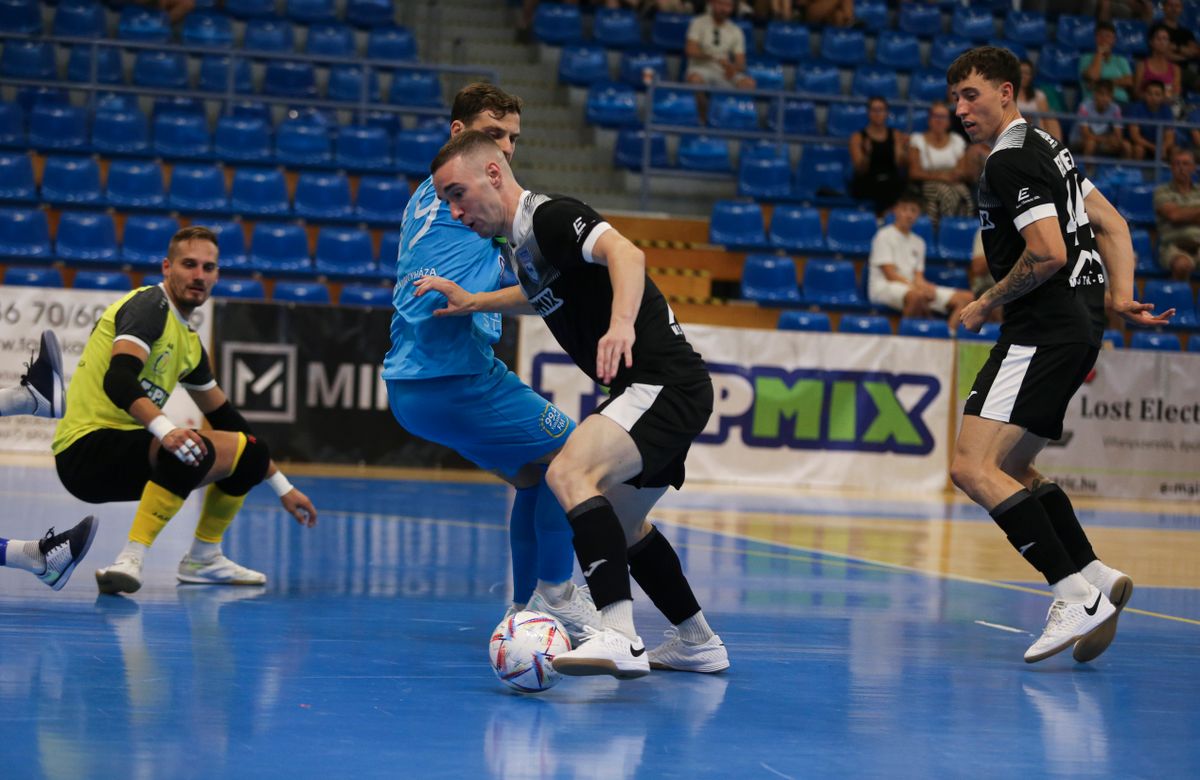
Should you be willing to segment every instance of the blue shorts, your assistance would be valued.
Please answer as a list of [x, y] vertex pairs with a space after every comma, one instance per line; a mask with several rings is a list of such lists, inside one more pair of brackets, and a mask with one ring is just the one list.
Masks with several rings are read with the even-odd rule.
[[562, 447], [576, 424], [554, 405], [527, 386], [499, 360], [495, 359], [490, 370], [483, 374], [415, 380], [387, 380], [389, 404], [395, 418], [407, 431], [422, 438], [453, 449], [482, 468], [512, 476], [522, 467]]

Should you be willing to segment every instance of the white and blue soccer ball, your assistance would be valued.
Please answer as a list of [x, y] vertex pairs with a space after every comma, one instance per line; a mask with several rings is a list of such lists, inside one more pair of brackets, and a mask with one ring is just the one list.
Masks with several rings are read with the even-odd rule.
[[566, 631], [556, 619], [546, 614], [530, 611], [521, 611], [505, 618], [492, 633], [489, 649], [492, 668], [500, 681], [518, 691], [529, 693], [541, 692], [555, 686], [561, 677], [552, 666], [554, 657], [571, 649], [570, 640]]

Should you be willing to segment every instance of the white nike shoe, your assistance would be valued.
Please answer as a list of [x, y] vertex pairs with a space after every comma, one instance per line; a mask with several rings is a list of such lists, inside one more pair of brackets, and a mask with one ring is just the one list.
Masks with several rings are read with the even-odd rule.
[[658, 669], [704, 673], [713, 673], [725, 670], [730, 665], [727, 651], [719, 636], [715, 634], [705, 642], [700, 644], [693, 644], [683, 641], [676, 628], [669, 628], [664, 633], [668, 640], [648, 652], [651, 669]]
[[526, 607], [527, 610], [547, 614], [557, 619], [568, 632], [574, 646], [585, 640], [585, 628], [590, 627], [597, 629], [602, 627], [601, 615], [586, 590], [569, 583], [568, 595], [560, 602], [551, 604], [545, 595], [535, 590]]
[[1056, 654], [1092, 632], [1114, 616], [1117, 610], [1104, 594], [1093, 586], [1086, 602], [1053, 601], [1048, 611], [1046, 625], [1041, 636], [1025, 651], [1024, 659], [1028, 664], [1043, 660]]
[[195, 560], [186, 555], [178, 566], [177, 579], [180, 583], [196, 584], [214, 584], [256, 586], [266, 585], [266, 575], [238, 564], [221, 554], [209, 560]]
[[27, 374], [20, 376], [20, 383], [28, 390], [34, 401], [33, 416], [54, 419], [61, 418], [65, 411], [65, 385], [61, 349], [55, 333], [49, 329], [41, 334], [39, 353], [28, 365]]
[[555, 656], [552, 663], [555, 671], [568, 676], [610, 675], [619, 679], [633, 679], [649, 674], [650, 668], [645, 646], [640, 637], [630, 638], [612, 629], [596, 629], [589, 626], [584, 629], [584, 641], [571, 651]]
[[99, 591], [104, 594], [133, 593], [139, 590], [142, 584], [141, 572], [143, 561], [139, 556], [123, 552], [110, 567], [96, 570], [95, 575]]
[[1115, 608], [1115, 612], [1111, 619], [1077, 642], [1073, 651], [1073, 658], [1078, 662], [1089, 662], [1103, 653], [1114, 639], [1120, 612], [1131, 598], [1133, 590], [1133, 580], [1124, 573], [1111, 567], [1103, 566], [1101, 572], [1091, 577], [1084, 575], [1090, 583], [1104, 593]]

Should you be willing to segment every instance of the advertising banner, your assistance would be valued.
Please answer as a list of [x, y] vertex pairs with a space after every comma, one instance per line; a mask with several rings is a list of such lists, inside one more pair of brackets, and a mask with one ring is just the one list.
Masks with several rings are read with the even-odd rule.
[[[65, 374], [69, 384], [94, 324], [108, 307], [122, 296], [121, 292], [30, 287], [2, 285], [0, 292], [0, 388], [17, 386], [32, 356], [37, 352], [41, 333], [48, 329], [54, 331], [62, 348]], [[0, 418], [0, 451], [49, 454], [56, 421], [26, 416]], [[180, 390], [174, 393], [164, 408], [164, 412], [180, 426], [199, 427], [202, 417], [186, 392]], [[210, 353], [213, 305], [211, 301], [193, 312], [191, 323]]]
[[[688, 478], [704, 481], [767, 485], [847, 487], [867, 491], [940, 491], [945, 487], [947, 468], [953, 342], [939, 340], [745, 329], [690, 325], [685, 328], [689, 340], [705, 358], [714, 381], [715, 407], [707, 429], [692, 448], [688, 461]], [[604, 399], [603, 392], [571, 362], [539, 319], [522, 318], [518, 359], [520, 376], [577, 420], [586, 415]]]

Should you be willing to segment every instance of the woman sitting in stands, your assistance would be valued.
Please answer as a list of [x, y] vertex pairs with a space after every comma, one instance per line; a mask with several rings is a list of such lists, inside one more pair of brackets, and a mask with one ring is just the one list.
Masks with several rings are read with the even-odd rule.
[[969, 216], [973, 214], [973, 201], [970, 188], [971, 173], [966, 153], [967, 143], [961, 136], [949, 132], [950, 124], [950, 111], [946, 103], [938, 102], [931, 105], [928, 116], [928, 129], [922, 133], [914, 133], [909, 144], [909, 178], [918, 186], [926, 206], [925, 211], [936, 226], [942, 216]]
[[882, 97], [874, 96], [868, 99], [868, 125], [855, 133], [850, 138], [849, 150], [854, 173], [851, 188], [853, 197], [872, 200], [877, 216], [882, 215], [893, 206], [907, 185], [905, 172], [908, 153], [908, 136], [888, 126], [888, 102]]

